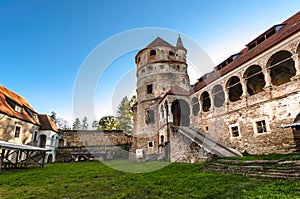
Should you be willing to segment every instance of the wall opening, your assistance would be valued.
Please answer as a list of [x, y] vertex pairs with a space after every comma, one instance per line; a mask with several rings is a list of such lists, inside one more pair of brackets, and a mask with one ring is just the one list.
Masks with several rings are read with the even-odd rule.
[[208, 92], [206, 91], [202, 93], [200, 98], [202, 107], [202, 111], [204, 112], [208, 112], [211, 106], [211, 100]]
[[286, 83], [292, 81], [290, 80], [296, 73], [296, 72], [293, 59], [291, 58], [292, 54], [290, 52], [286, 51], [280, 51], [276, 53], [269, 59], [267, 66], [267, 67], [271, 69], [270, 71], [271, 81], [273, 85], [278, 86]]
[[240, 79], [236, 76], [234, 76], [230, 78], [227, 83], [227, 86], [229, 98], [230, 101], [233, 102], [240, 100], [243, 93], [242, 88], [242, 84], [241, 86]]
[[156, 50], [151, 50], [150, 52], [150, 56], [155, 56], [156, 54]]
[[40, 135], [40, 140], [39, 147], [44, 148], [46, 147], [46, 137], [47, 139], [46, 135]]
[[190, 124], [190, 117], [189, 119], [190, 113], [190, 109], [188, 103], [184, 100], [180, 99], [176, 99], [178, 100], [173, 101], [171, 107], [171, 111], [173, 115], [173, 125], [176, 126], [189, 126]]
[[215, 85], [212, 90], [212, 92], [214, 104], [215, 107], [220, 107], [224, 104], [225, 100], [225, 94], [221, 85]]
[[265, 82], [263, 73], [261, 67], [257, 65], [251, 65], [246, 71], [244, 76], [247, 82], [247, 91], [249, 95], [254, 95], [260, 92], [264, 91]]

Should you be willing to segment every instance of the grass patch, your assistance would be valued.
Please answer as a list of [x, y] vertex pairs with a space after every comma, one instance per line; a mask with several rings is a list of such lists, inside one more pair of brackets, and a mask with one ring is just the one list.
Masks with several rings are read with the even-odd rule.
[[[300, 181], [268, 180], [264, 180], [232, 175], [199, 171], [202, 164], [191, 164], [173, 163], [159, 170], [145, 173], [127, 173], [113, 169], [99, 162], [81, 162], [79, 163], [63, 163], [49, 164], [43, 169], [38, 169], [14, 171], [6, 171], [0, 175], [0, 198], [105, 198], [215, 198], [295, 198], [299, 197], [300, 189]], [[146, 164], [137, 164], [119, 160], [110, 161], [111, 166], [118, 166], [128, 170], [135, 169], [140, 172], [144, 169], [155, 168], [166, 166], [159, 162], [149, 162]]]

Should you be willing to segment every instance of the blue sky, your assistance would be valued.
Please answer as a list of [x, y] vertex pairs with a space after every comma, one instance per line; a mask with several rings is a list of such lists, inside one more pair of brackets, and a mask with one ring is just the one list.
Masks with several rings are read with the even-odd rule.
[[[49, 114], [53, 109], [61, 117], [67, 119], [72, 123], [73, 119], [72, 100], [74, 85], [80, 67], [89, 54], [103, 41], [121, 32], [136, 28], [151, 27], [158, 27], [172, 29], [193, 38], [207, 53], [216, 65], [232, 54], [237, 53], [250, 41], [270, 27], [285, 20], [297, 12], [300, 7], [300, 1], [284, 0], [245, 0], [241, 1], [235, 0], [214, 0], [164, 1], [160, 0], [142, 1], [134, 0], [128, 1], [80, 0], [0, 0], [0, 84], [14, 91], [24, 97], [35, 109], [39, 113]], [[129, 72], [134, 74], [134, 58], [136, 51], [124, 55], [114, 61], [105, 73], [105, 77], [99, 82], [95, 97], [95, 111], [97, 119], [108, 114], [113, 114], [112, 104], [117, 104], [119, 98], [113, 94], [117, 82]], [[176, 38], [169, 42], [175, 45]], [[145, 41], [145, 46], [150, 42]]]

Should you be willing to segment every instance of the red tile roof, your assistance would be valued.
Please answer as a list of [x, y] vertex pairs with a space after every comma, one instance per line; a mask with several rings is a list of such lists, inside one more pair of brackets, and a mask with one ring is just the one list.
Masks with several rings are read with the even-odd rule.
[[[38, 125], [40, 124], [38, 118], [33, 116], [37, 114], [36, 113], [29, 103], [22, 97], [21, 96], [6, 88], [0, 85], [0, 112], [11, 117], [15, 118], [34, 124]], [[17, 105], [22, 108], [22, 109], [21, 113], [17, 112], [9, 103], [9, 101]]]
[[58, 132], [58, 129], [55, 123], [51, 120], [49, 116], [45, 114], [39, 114], [38, 117], [41, 125], [40, 130], [50, 130], [56, 132]]
[[[203, 77], [199, 78], [199, 81], [193, 85], [193, 88], [195, 92], [196, 92], [203, 88], [210, 83], [214, 81], [220, 77], [241, 66], [243, 64], [257, 56], [275, 45], [294, 34], [300, 31], [300, 12], [299, 12], [294, 15], [282, 23], [284, 27], [276, 33], [265, 40], [253, 48], [245, 48], [239, 52], [240, 55], [235, 59], [222, 68], [218, 70], [216, 69], [213, 71], [208, 75], [204, 75]], [[263, 35], [260, 35], [260, 36], [255, 39], [257, 39]], [[265, 33], [268, 32], [267, 30]], [[255, 40], [251, 41], [254, 42]]]

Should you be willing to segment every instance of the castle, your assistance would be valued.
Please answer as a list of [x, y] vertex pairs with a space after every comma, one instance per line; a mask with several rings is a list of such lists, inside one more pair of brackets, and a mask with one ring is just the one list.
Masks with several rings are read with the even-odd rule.
[[170, 161], [192, 162], [205, 160], [208, 154], [215, 154], [219, 156], [239, 156], [245, 151], [251, 154], [289, 153], [296, 152], [300, 150], [300, 45], [300, 11], [282, 23], [272, 27], [247, 44], [245, 48], [238, 53], [232, 55], [213, 69], [213, 71], [199, 78], [197, 83], [191, 86], [187, 69], [187, 63], [186, 56], [188, 52], [179, 35], [175, 47], [158, 36], [146, 47], [137, 53], [135, 60], [137, 67], [137, 104], [133, 107], [134, 113], [134, 127], [132, 151], [130, 158], [136, 160], [142, 160], [156, 158], [163, 158]]

